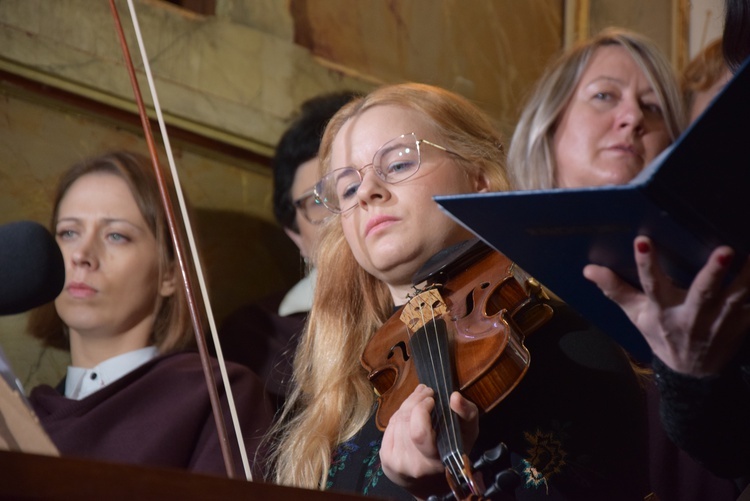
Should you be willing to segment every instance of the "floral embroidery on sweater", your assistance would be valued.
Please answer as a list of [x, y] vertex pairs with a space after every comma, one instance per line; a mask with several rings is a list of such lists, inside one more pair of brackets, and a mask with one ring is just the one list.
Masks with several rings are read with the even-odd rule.
[[543, 431], [538, 429], [533, 433], [523, 432], [528, 444], [527, 456], [523, 461], [523, 471], [526, 487], [537, 488], [544, 486], [545, 490], [549, 491], [549, 481], [555, 476], [561, 474], [566, 466], [566, 461], [568, 454], [563, 447], [563, 442], [560, 436], [551, 431]]
[[359, 446], [355, 444], [353, 440], [350, 440], [339, 445], [333, 456], [331, 464], [328, 473], [328, 479], [326, 485], [326, 489], [329, 489], [333, 484], [333, 479], [337, 473], [345, 469], [349, 455], [359, 450]]

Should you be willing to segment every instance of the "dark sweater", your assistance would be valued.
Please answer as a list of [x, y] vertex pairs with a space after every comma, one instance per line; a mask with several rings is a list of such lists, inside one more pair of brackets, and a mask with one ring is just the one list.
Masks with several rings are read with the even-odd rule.
[[[185, 469], [196, 472], [226, 475], [225, 467], [202, 367], [198, 353], [180, 353], [157, 357], [107, 386], [81, 400], [68, 399], [57, 390], [47, 385], [38, 386], [31, 392], [30, 401], [44, 428], [63, 456], [73, 456], [106, 461]], [[259, 379], [249, 370], [236, 364], [227, 363], [227, 369], [246, 447], [251, 465], [262, 435], [270, 425], [272, 414], [270, 404]], [[242, 477], [243, 469], [217, 364], [214, 359], [216, 380], [238, 475]], [[258, 464], [253, 470], [259, 471], [263, 464]]]
[[736, 479], [740, 488], [745, 488], [750, 481], [750, 387], [750, 337], [734, 361], [721, 374], [700, 378], [680, 374], [671, 370], [656, 357], [652, 363], [661, 398], [660, 410], [662, 422], [669, 437], [680, 447], [717, 476]]
[[[477, 455], [503, 441], [511, 451], [513, 468], [521, 475], [522, 483], [515, 491], [515, 499], [574, 500], [641, 500], [648, 492], [647, 425], [644, 393], [624, 352], [602, 333], [594, 329], [566, 306], [558, 305], [553, 319], [524, 342], [531, 353], [531, 364], [527, 374], [509, 396], [490, 412], [480, 418], [480, 435], [470, 457], [476, 459]], [[379, 452], [382, 436], [371, 419], [359, 434], [339, 447], [334, 455], [328, 485], [330, 489], [398, 499], [412, 499], [410, 495], [393, 484], [383, 474], [380, 464]]]

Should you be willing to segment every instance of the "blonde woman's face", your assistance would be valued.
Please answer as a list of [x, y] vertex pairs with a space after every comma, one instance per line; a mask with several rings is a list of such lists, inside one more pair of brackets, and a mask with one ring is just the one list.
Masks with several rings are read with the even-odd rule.
[[553, 138], [553, 148], [556, 164], [555, 176], [558, 187], [580, 187], [627, 183], [670, 144], [670, 138], [657, 95], [644, 74], [627, 51], [622, 46], [605, 46], [596, 50], [581, 78], [562, 116]]
[[[363, 179], [356, 192], [358, 206], [340, 215], [344, 235], [358, 263], [367, 271], [389, 285], [395, 304], [402, 304], [411, 287], [411, 278], [427, 259], [444, 248], [471, 237], [469, 233], [442, 212], [434, 201], [433, 196], [486, 190], [486, 180], [470, 177], [456, 163], [455, 156], [437, 148], [421, 144], [421, 166], [413, 176], [397, 184], [389, 184], [380, 179], [370, 167], [362, 171]], [[353, 167], [359, 169], [372, 163], [375, 153], [386, 143], [402, 134], [415, 133], [417, 139], [424, 139], [440, 145], [443, 141], [427, 117], [415, 111], [395, 105], [380, 105], [369, 109], [348, 121], [337, 134], [332, 144], [330, 169]]]

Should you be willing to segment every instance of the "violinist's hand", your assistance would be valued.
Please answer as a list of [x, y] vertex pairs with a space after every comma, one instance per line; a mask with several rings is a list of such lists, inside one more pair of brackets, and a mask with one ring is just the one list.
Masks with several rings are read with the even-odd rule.
[[697, 377], [715, 374], [723, 369], [737, 351], [750, 327], [750, 306], [746, 303], [750, 292], [750, 261], [746, 262], [737, 277], [727, 286], [722, 285], [735, 253], [728, 247], [716, 248], [687, 291], [677, 288], [660, 268], [652, 243], [647, 237], [639, 236], [634, 240], [635, 258], [643, 292], [632, 287], [607, 268], [591, 264], [584, 268], [584, 276], [596, 284], [607, 296], [618, 304], [644, 336], [655, 355], [674, 371]]
[[[421, 383], [392, 416], [385, 431], [380, 452], [382, 468], [389, 479], [418, 497], [425, 498], [432, 494], [441, 494], [451, 491], [445, 479], [445, 469], [438, 454], [435, 435], [431, 422], [430, 414], [435, 404], [432, 390]], [[450, 403], [451, 409], [460, 417], [462, 437], [467, 450], [471, 448], [478, 434], [478, 408], [455, 391], [451, 396]]]

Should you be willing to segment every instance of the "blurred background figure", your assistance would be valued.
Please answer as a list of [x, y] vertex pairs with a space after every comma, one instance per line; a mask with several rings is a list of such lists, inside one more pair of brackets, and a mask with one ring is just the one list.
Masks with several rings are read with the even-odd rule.
[[689, 122], [694, 121], [705, 109], [731, 78], [732, 74], [723, 56], [721, 39], [717, 39], [704, 48], [685, 68], [681, 74], [680, 85], [684, 100]]
[[278, 408], [283, 404], [291, 371], [291, 363], [299, 334], [303, 328], [307, 314], [311, 307], [316, 276], [316, 272], [312, 258], [319, 225], [331, 214], [315, 197], [312, 188], [320, 176], [317, 155], [324, 129], [331, 117], [357, 94], [347, 91], [318, 96], [303, 103], [299, 114], [277, 145], [273, 162], [274, 176], [273, 208], [275, 217], [291, 240], [298, 246], [303, 267], [303, 278], [289, 290], [269, 296], [256, 303], [246, 305], [228, 316], [220, 330], [220, 337], [225, 357], [248, 366], [264, 380], [266, 388]]

